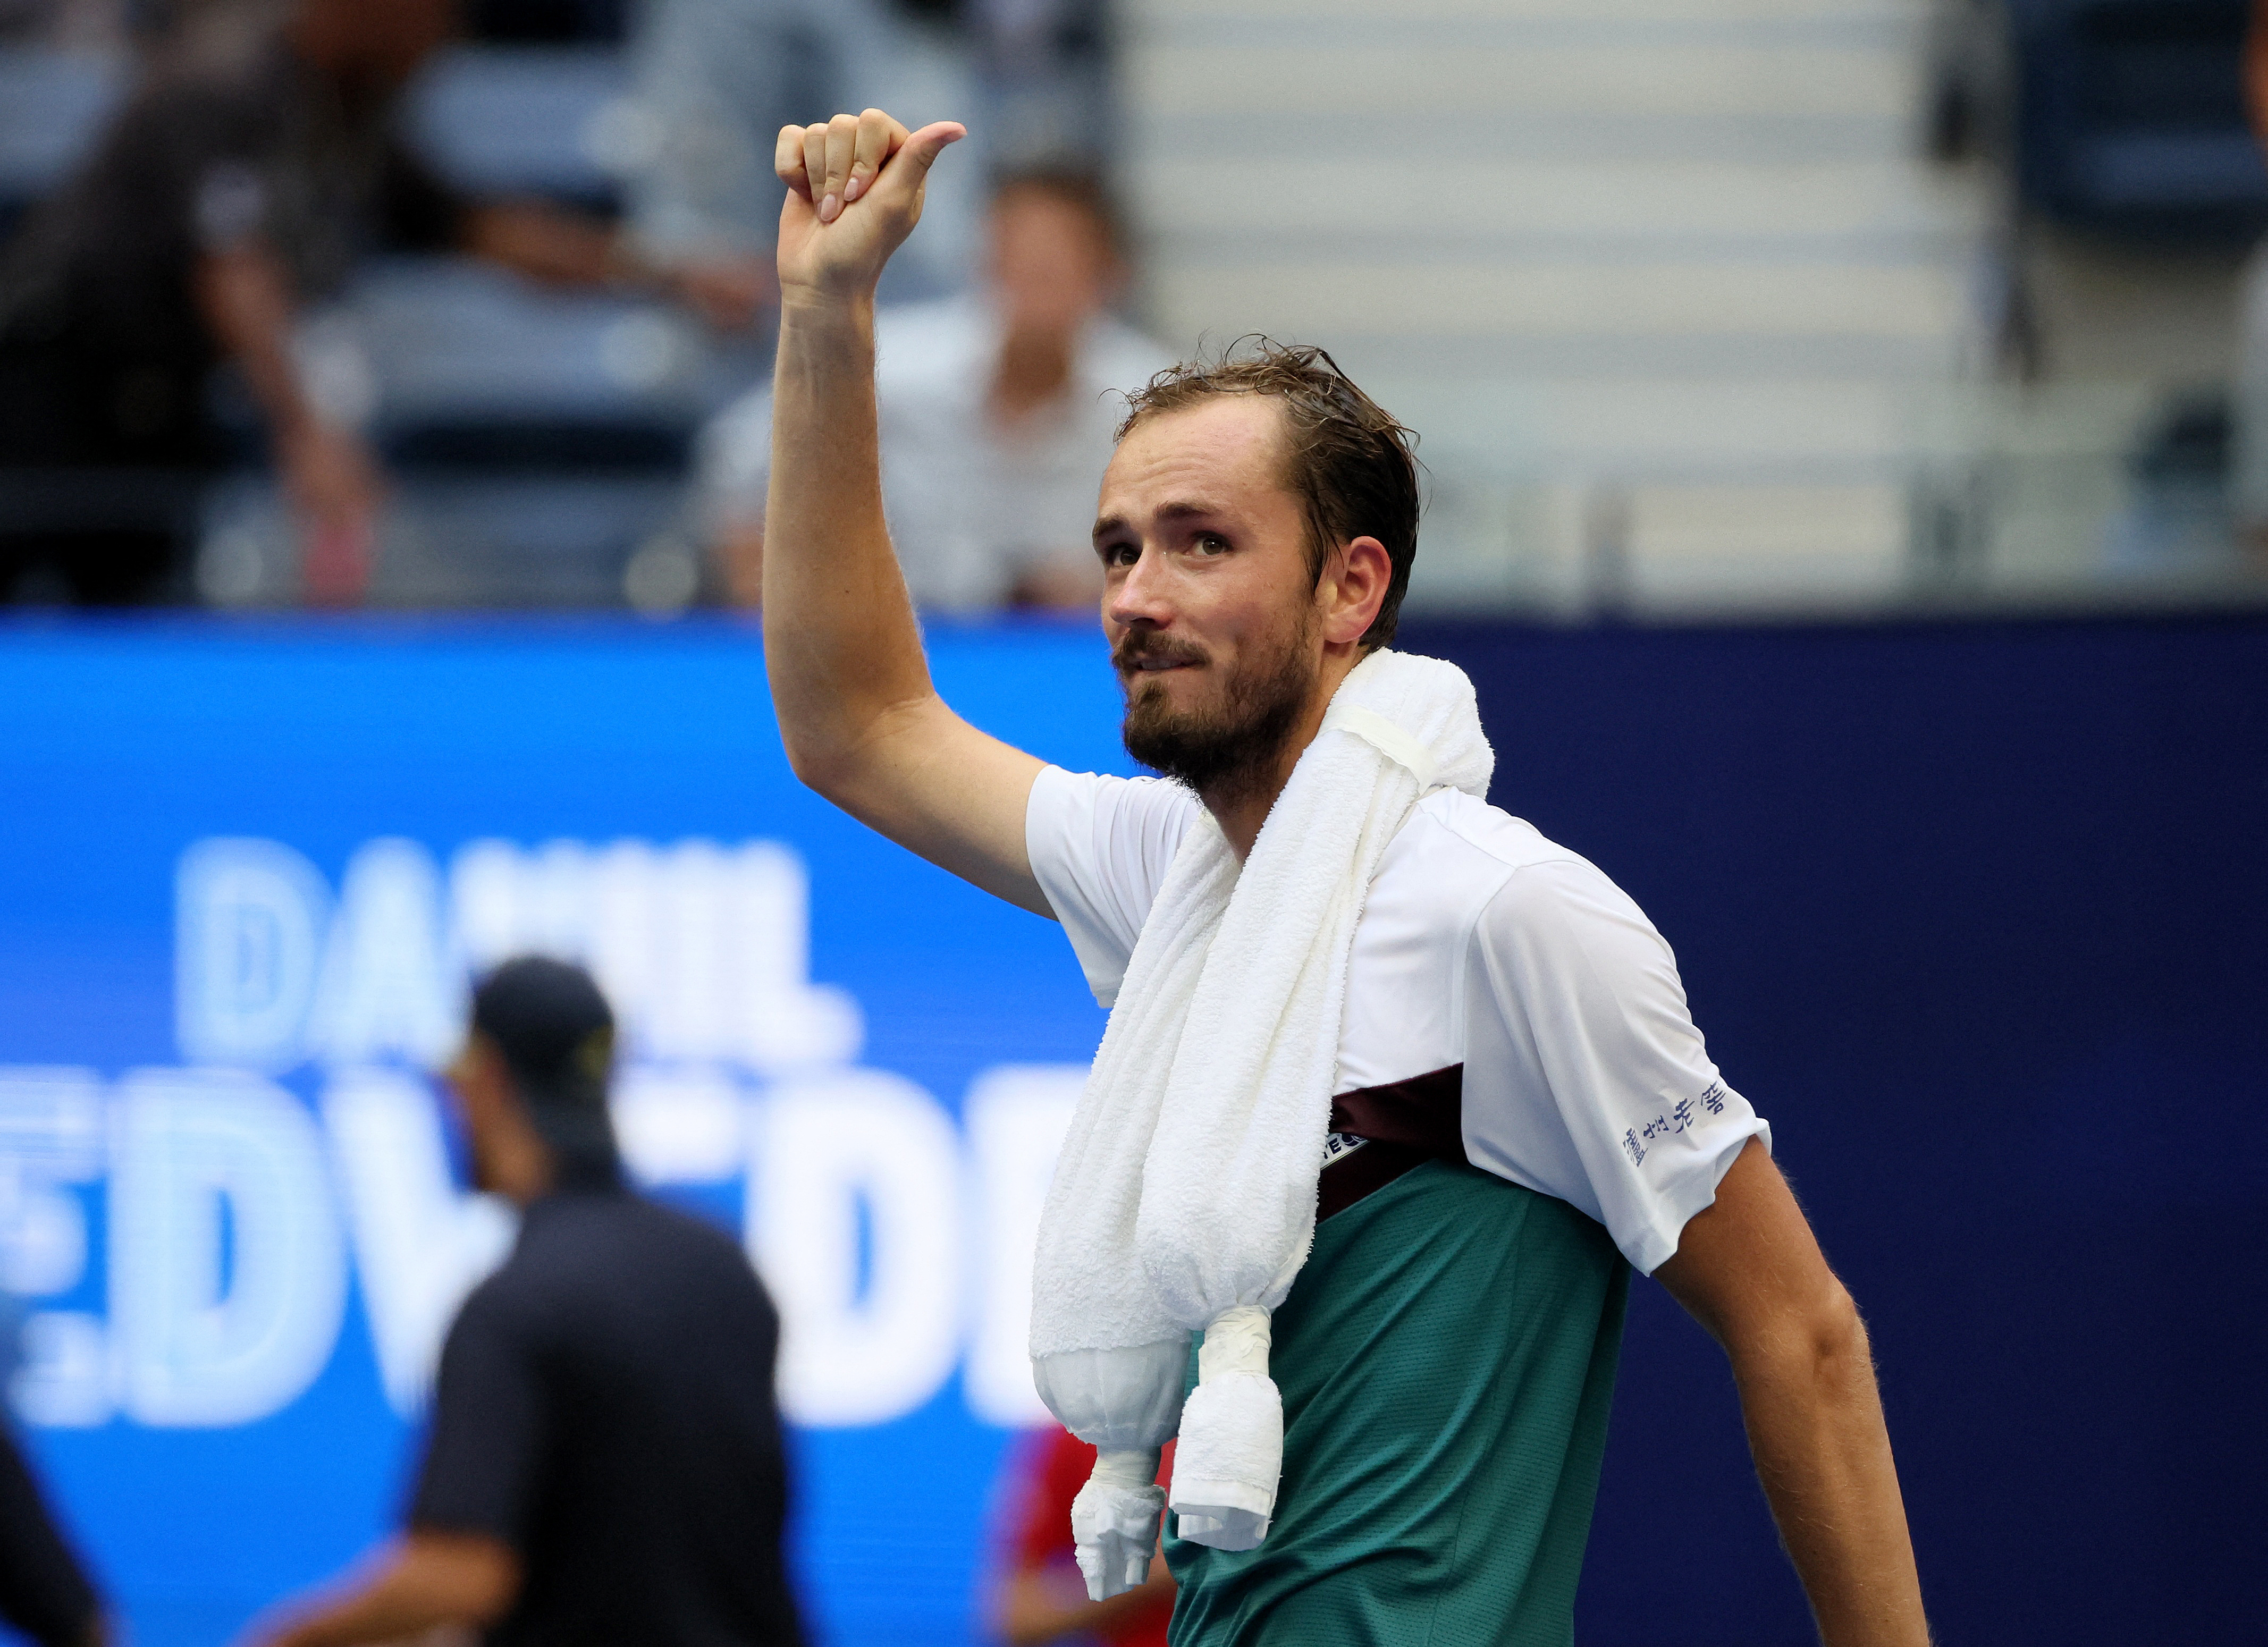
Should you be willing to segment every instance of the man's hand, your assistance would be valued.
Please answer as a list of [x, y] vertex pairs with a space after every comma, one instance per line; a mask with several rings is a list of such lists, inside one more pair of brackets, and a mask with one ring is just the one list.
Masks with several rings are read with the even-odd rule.
[[313, 607], [347, 607], [359, 604], [367, 588], [384, 482], [376, 459], [360, 436], [309, 417], [276, 435], [278, 468], [299, 526], [304, 598]]
[[995, 1629], [1003, 1647], [1044, 1647], [1070, 1636], [1101, 1636], [1146, 1612], [1171, 1607], [1176, 1585], [1161, 1554], [1153, 1554], [1146, 1582], [1099, 1603], [1088, 1599], [1078, 1574], [1038, 1568], [1006, 1577], [994, 1599]]
[[911, 232], [922, 213], [928, 172], [943, 149], [967, 134], [958, 122], [935, 122], [914, 133], [880, 110], [870, 108], [859, 115], [838, 114], [824, 124], [783, 127], [777, 147], [776, 170], [789, 189], [780, 220], [777, 255], [783, 302], [799, 297], [860, 298], [870, 296], [887, 260]]

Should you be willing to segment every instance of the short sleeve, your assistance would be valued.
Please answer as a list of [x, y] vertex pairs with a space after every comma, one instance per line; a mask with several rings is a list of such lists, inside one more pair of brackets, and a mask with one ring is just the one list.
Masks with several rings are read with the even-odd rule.
[[1752, 1136], [1770, 1143], [1769, 1127], [1721, 1077], [1693, 1024], [1671, 950], [1636, 904], [1594, 866], [1571, 857], [1517, 868], [1484, 908], [1473, 932], [1463, 979], [1467, 1055], [1463, 1086], [1466, 1149], [1474, 1164], [1561, 1198], [1601, 1221], [1634, 1267], [1648, 1274], [1675, 1253], [1685, 1222], [1712, 1202], [1719, 1180]]
[[1099, 1004], [1112, 1006], [1144, 923], [1200, 804], [1186, 788], [1163, 780], [1071, 773], [1050, 766], [1035, 780], [1027, 805], [1027, 845], [1033, 872], [1070, 941]]
[[543, 1452], [544, 1405], [534, 1350], [525, 1331], [510, 1320], [503, 1298], [486, 1284], [470, 1296], [447, 1335], [439, 1365], [428, 1442], [409, 1518], [414, 1529], [484, 1534], [522, 1549], [538, 1487], [536, 1475]]

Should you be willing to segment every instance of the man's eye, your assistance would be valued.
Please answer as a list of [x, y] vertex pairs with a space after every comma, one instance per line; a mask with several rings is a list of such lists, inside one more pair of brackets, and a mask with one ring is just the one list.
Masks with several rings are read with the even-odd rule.
[[1194, 546], [1201, 555], [1211, 556], [1226, 553], [1230, 547], [1226, 540], [1215, 533], [1201, 533], [1194, 540]]

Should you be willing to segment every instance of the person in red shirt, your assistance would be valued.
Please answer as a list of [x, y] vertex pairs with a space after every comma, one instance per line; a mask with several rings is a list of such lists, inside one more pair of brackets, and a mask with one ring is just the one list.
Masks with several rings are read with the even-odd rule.
[[[1034, 1430], [1019, 1441], [1011, 1453], [1005, 1500], [1009, 1507], [989, 1611], [992, 1635], [1007, 1647], [1033, 1647], [1081, 1637], [1114, 1647], [1165, 1647], [1176, 1589], [1161, 1555], [1153, 1555], [1148, 1579], [1140, 1587], [1099, 1603], [1089, 1600], [1074, 1558], [1071, 1523], [1071, 1503], [1094, 1467], [1097, 1450], [1061, 1428]], [[1157, 1476], [1161, 1486], [1170, 1480], [1174, 1449], [1168, 1442]]]

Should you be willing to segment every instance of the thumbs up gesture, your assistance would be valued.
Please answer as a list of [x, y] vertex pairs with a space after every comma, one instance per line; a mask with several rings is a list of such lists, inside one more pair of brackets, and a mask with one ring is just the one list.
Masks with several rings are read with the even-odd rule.
[[811, 298], [834, 300], [870, 296], [885, 264], [920, 219], [929, 170], [946, 147], [966, 134], [956, 122], [936, 122], [913, 132], [879, 108], [858, 115], [838, 114], [826, 123], [782, 128], [776, 150], [776, 170], [788, 188], [778, 233], [779, 276], [784, 306]]

